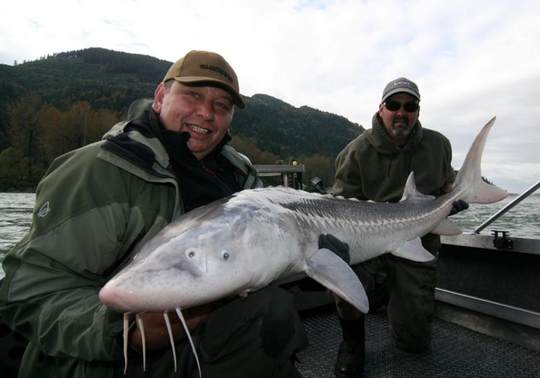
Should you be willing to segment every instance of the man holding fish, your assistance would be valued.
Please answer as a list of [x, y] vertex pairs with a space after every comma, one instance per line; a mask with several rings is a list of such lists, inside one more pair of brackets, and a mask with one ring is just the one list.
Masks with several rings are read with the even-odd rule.
[[[178, 215], [245, 189], [262, 186], [250, 161], [229, 146], [229, 128], [236, 107], [244, 108], [236, 74], [223, 57], [213, 52], [191, 51], [172, 65], [156, 89], [153, 100], [139, 100], [130, 107], [127, 121], [115, 125], [102, 140], [59, 157], [54, 161], [38, 186], [31, 230], [8, 254], [3, 263], [6, 276], [0, 291], [0, 309], [3, 321], [29, 340], [19, 373], [19, 377], [96, 377], [131, 376], [175, 376], [178, 352], [180, 376], [192, 376], [196, 371], [192, 353], [179, 319], [173, 320], [160, 312], [137, 314], [126, 314], [125, 349], [126, 364], [122, 362], [123, 315], [104, 306], [98, 298], [98, 292], [107, 280], [133, 259], [143, 258], [136, 254], [142, 246]], [[300, 377], [293, 360], [295, 352], [307, 345], [306, 336], [290, 295], [282, 289], [270, 286], [244, 298], [228, 298], [184, 311], [183, 317], [197, 344], [198, 357], [205, 377]], [[174, 356], [166, 349], [175, 344]]]
[[[378, 112], [373, 116], [372, 127], [345, 147], [336, 159], [336, 178], [332, 193], [338, 195], [379, 202], [398, 202], [402, 197], [404, 187], [410, 172], [414, 172], [417, 186], [421, 193], [437, 196], [451, 191], [454, 178], [454, 171], [451, 165], [452, 153], [449, 140], [438, 132], [423, 128], [418, 119], [420, 110], [420, 94], [416, 84], [405, 78], [397, 78], [385, 86]], [[434, 292], [436, 280], [436, 260], [425, 262], [416, 262], [389, 254], [385, 254], [362, 264], [358, 272], [367, 288], [372, 310], [381, 305], [387, 305], [391, 333], [397, 347], [410, 351], [424, 351], [429, 348], [431, 336], [431, 321], [434, 310]], [[365, 343], [364, 315], [344, 301], [337, 299], [338, 314], [343, 336], [335, 367], [336, 375], [340, 377], [358, 377], [363, 368]], [[428, 234], [422, 238], [423, 247], [436, 256], [440, 246], [439, 235]], [[454, 203], [453, 213], [468, 208], [467, 202], [459, 200]]]

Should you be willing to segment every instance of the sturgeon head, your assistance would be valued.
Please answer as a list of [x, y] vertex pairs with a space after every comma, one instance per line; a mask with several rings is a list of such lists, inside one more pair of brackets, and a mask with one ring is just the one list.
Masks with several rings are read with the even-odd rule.
[[301, 270], [302, 258], [296, 241], [298, 232], [293, 224], [287, 224], [287, 217], [282, 217], [279, 208], [257, 196], [235, 196], [201, 207], [183, 215], [162, 230], [137, 254], [133, 260], [100, 290], [100, 300], [109, 307], [123, 312], [166, 311], [208, 303], [231, 295], [242, 295], [262, 287], [288, 272]]

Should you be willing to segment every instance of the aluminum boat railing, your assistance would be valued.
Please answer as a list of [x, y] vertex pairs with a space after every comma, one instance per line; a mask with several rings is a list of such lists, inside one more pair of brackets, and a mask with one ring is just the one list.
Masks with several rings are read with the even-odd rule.
[[477, 234], [496, 220], [509, 211], [525, 199], [534, 193], [540, 186], [540, 180], [525, 191], [497, 212], [485, 221], [478, 227], [473, 232]]

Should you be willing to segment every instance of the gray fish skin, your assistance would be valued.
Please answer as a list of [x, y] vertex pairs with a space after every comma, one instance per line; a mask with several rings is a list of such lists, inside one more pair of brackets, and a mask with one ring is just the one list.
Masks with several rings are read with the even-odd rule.
[[460, 230], [446, 219], [454, 201], [461, 199], [473, 203], [490, 203], [506, 198], [507, 192], [481, 180], [480, 162], [487, 135], [494, 122], [494, 117], [479, 133], [472, 145], [457, 178], [453, 191], [438, 198], [424, 195], [416, 191], [413, 172], [408, 178], [402, 201], [395, 203], [377, 203], [346, 199], [280, 187], [246, 190], [183, 215], [166, 227], [141, 250], [133, 261], [107, 283], [100, 292], [100, 300], [109, 307], [123, 312], [166, 311], [195, 306], [233, 295], [244, 295], [279, 280], [304, 272], [365, 313], [369, 308], [365, 291], [350, 267], [332, 252], [318, 248], [318, 235], [330, 233], [350, 245], [351, 263], [358, 263], [388, 252], [415, 261], [428, 261], [434, 257], [422, 247], [419, 237], [431, 232], [441, 234], [458, 234]]

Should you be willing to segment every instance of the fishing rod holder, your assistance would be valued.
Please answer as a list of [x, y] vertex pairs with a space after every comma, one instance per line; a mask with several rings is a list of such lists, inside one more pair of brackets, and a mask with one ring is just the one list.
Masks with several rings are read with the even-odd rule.
[[492, 234], [494, 236], [493, 243], [494, 247], [497, 249], [511, 250], [514, 246], [513, 240], [509, 238], [510, 232], [508, 231], [502, 231], [494, 230], [493, 229]]

